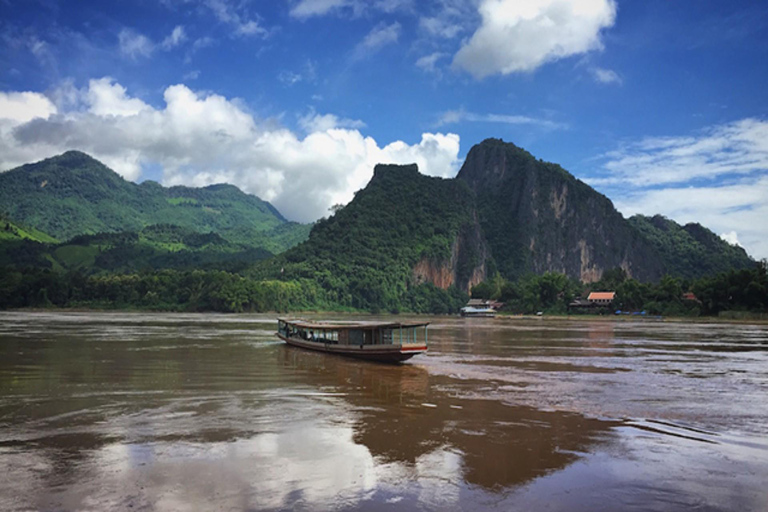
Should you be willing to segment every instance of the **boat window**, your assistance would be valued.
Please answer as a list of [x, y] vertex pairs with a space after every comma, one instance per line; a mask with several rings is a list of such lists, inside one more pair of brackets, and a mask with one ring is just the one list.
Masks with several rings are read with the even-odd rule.
[[351, 345], [360, 345], [364, 344], [364, 331], [357, 329], [352, 329], [348, 331], [348, 343]]

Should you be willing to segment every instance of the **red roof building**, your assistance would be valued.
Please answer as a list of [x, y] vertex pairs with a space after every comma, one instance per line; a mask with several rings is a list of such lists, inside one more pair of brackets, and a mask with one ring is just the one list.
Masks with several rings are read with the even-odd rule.
[[587, 299], [591, 304], [601, 306], [606, 306], [611, 305], [615, 298], [615, 292], [591, 292]]

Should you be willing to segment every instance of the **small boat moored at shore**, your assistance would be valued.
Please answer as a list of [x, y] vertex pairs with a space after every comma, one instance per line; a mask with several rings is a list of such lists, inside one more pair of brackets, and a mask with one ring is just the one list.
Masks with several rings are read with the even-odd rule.
[[314, 350], [381, 362], [401, 362], [426, 351], [428, 338], [427, 329], [429, 322], [316, 322], [299, 319], [278, 318], [278, 329], [277, 336], [289, 345]]
[[466, 317], [496, 317], [496, 310], [492, 308], [488, 307], [483, 307], [479, 308], [477, 307], [467, 306], [460, 309], [461, 316]]

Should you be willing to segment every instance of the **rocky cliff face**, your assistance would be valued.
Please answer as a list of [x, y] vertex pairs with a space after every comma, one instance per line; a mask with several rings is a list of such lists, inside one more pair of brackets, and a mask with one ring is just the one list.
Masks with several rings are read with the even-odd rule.
[[630, 276], [643, 281], [659, 279], [664, 271], [664, 266], [654, 248], [615, 209], [611, 201], [557, 165], [540, 161], [524, 150], [501, 140], [489, 139], [471, 149], [457, 179], [465, 182], [474, 190], [479, 218], [490, 252], [500, 272], [507, 278], [514, 279], [528, 272], [541, 273], [549, 271], [562, 273], [585, 282], [597, 281], [605, 270], [621, 266]]
[[486, 279], [487, 275], [486, 261], [487, 257], [487, 249], [477, 217], [474, 213], [472, 222], [462, 226], [456, 235], [451, 247], [451, 254], [449, 259], [436, 260], [423, 255], [412, 269], [412, 278], [415, 284], [430, 282], [437, 287], [444, 289], [454, 286], [466, 292], [470, 291], [472, 287], [480, 283]]

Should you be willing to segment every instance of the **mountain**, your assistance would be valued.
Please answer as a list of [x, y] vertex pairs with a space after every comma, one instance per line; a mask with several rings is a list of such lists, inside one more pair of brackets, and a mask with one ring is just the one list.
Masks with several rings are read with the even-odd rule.
[[208, 269], [238, 271], [251, 266], [254, 262], [272, 257], [272, 253], [262, 248], [246, 247], [231, 243], [215, 233], [200, 233], [173, 225], [151, 225], [138, 232], [101, 233], [94, 235], [80, 235], [60, 244], [50, 240], [36, 240], [32, 237], [0, 238], [0, 266], [18, 268], [36, 267], [58, 271], [77, 271], [85, 275], [108, 272], [128, 273], [149, 270], [171, 269], [182, 270]]
[[[472, 148], [456, 179], [431, 178], [420, 174], [416, 166], [377, 165], [372, 180], [351, 202], [332, 217], [318, 222], [305, 242], [274, 259], [257, 264], [250, 274], [252, 278], [312, 284], [312, 293], [324, 294], [321, 302], [363, 309], [399, 309], [438, 311], [459, 299], [457, 294], [498, 273], [510, 281], [529, 274], [559, 273], [584, 282], [598, 282], [606, 272], [621, 268], [628, 276], [640, 281], [658, 281], [667, 273], [680, 277], [699, 276], [751, 264], [743, 250], [731, 246], [698, 224], [681, 227], [664, 218], [664, 230], [635, 218], [627, 221], [614, 207], [610, 200], [555, 164], [540, 161], [519, 147], [491, 138]], [[434, 290], [453, 290], [442, 295]]]
[[276, 254], [307, 238], [310, 226], [289, 222], [270, 204], [231, 185], [214, 185], [202, 188], [176, 187], [167, 188], [149, 180], [139, 185], [125, 180], [100, 162], [81, 152], [70, 151], [61, 155], [11, 170], [0, 174], [0, 210], [7, 217], [44, 232], [60, 240], [67, 240], [77, 235], [128, 231], [137, 232], [150, 225], [171, 224], [203, 233], [215, 232], [230, 242], [252, 248], [259, 247]]
[[691, 223], [681, 226], [675, 222], [660, 215], [650, 217], [635, 215], [628, 220], [653, 246], [659, 254], [667, 272], [674, 276], [693, 279], [729, 271], [751, 268], [755, 263], [743, 248], [727, 243], [713, 232], [697, 223]]
[[[466, 290], [485, 279], [486, 251], [475, 211], [473, 194], [461, 181], [422, 176], [415, 165], [376, 165], [372, 179], [364, 189], [357, 192], [353, 200], [331, 217], [317, 222], [307, 241], [255, 269], [253, 277], [316, 282], [325, 291], [329, 302], [362, 309], [398, 310], [402, 307], [416, 311], [450, 311], [463, 302], [463, 295], [458, 290]], [[457, 291], [453, 294], [444, 292], [448, 287]]]
[[658, 280], [665, 272], [665, 266], [656, 249], [643, 235], [616, 210], [610, 200], [573, 176], [558, 165], [541, 161], [516, 145], [489, 138], [471, 149], [456, 179], [465, 183], [475, 192], [479, 219], [492, 256], [499, 271], [505, 278], [513, 280], [527, 273], [557, 272], [585, 282], [598, 281], [605, 270], [620, 267], [630, 276], [642, 281]]

